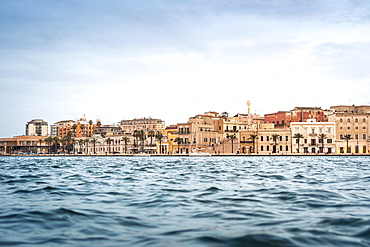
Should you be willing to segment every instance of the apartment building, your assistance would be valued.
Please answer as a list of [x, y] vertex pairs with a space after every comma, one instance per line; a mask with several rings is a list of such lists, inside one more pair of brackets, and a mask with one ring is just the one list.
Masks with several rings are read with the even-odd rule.
[[[290, 125], [291, 131], [292, 143], [292, 149], [293, 153], [313, 153], [311, 154], [320, 153], [328, 153], [328, 154], [336, 152], [336, 141], [335, 143], [336, 135], [336, 131], [335, 122], [317, 122], [316, 119], [309, 119], [304, 122], [291, 122]], [[299, 134], [303, 137], [299, 138], [295, 138]]]
[[152, 131], [156, 132], [157, 131], [164, 130], [165, 128], [165, 121], [164, 121], [160, 119], [155, 119], [150, 117], [148, 118], [144, 118], [129, 120], [123, 120], [118, 123], [118, 125], [124, 132], [128, 133], [132, 133], [136, 130], [143, 130], [146, 132]]
[[264, 115], [264, 119], [265, 123], [273, 123], [275, 126], [275, 128], [286, 128], [290, 127], [290, 123], [293, 122], [304, 122], [308, 120], [309, 119], [314, 119], [318, 122], [323, 122], [327, 121], [326, 114], [325, 116], [325, 111], [319, 107], [296, 107], [290, 111], [280, 111], [275, 113], [267, 114]]
[[41, 119], [34, 119], [26, 123], [25, 131], [25, 135], [28, 136], [47, 136], [48, 134], [48, 123]]
[[345, 106], [333, 106], [329, 108], [333, 111], [329, 116], [329, 119], [335, 123], [336, 127], [336, 142], [337, 146], [336, 153], [369, 153], [370, 126], [370, 122], [369, 118], [370, 114], [370, 106], [357, 106], [353, 105], [349, 106]]

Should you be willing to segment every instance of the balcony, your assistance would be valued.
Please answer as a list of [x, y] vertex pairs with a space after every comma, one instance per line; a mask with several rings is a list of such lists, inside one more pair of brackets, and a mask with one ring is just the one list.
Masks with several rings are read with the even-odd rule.
[[309, 133], [309, 136], [317, 136], [319, 134], [315, 133]]

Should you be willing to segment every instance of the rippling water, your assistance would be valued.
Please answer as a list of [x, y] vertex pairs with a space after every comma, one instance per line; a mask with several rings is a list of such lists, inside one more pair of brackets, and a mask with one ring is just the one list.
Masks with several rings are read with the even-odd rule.
[[370, 157], [272, 157], [0, 157], [0, 246], [370, 246]]

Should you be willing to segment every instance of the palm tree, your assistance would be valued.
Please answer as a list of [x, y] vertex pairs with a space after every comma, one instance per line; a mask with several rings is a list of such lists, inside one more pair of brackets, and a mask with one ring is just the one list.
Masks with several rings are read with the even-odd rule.
[[138, 140], [140, 133], [139, 135], [139, 130], [134, 130], [133, 132], [133, 136], [135, 139], [137, 144], [138, 144]]
[[255, 153], [255, 147], [256, 139], [258, 139], [258, 135], [254, 134], [251, 134], [249, 138], [248, 139], [252, 140], [253, 146], [253, 153]]
[[53, 142], [52, 139], [54, 138], [50, 137], [48, 137], [44, 139], [44, 142], [46, 142], [48, 146], [48, 152], [50, 155], [51, 151], [51, 143]]
[[179, 147], [182, 142], [182, 138], [178, 137], [177, 136], [174, 140], [175, 143], [176, 141], [178, 148], [177, 153], [181, 152], [180, 151]]
[[124, 138], [123, 136], [121, 140], [124, 142], [124, 148], [126, 154], [127, 152], [127, 145], [130, 141], [129, 137], [124, 136]]
[[293, 138], [297, 139], [298, 147], [298, 152], [299, 154], [300, 146], [300, 139], [304, 138], [304, 136], [302, 134], [298, 133], [296, 133], [293, 137]]
[[53, 143], [54, 141], [53, 148], [54, 153], [56, 153], [58, 151], [60, 144], [59, 146], [60, 139], [57, 137], [53, 137], [55, 138], [52, 138]]
[[72, 138], [71, 141], [73, 154], [75, 154], [75, 144], [77, 141], [76, 140]]
[[113, 141], [114, 140], [108, 137], [105, 141], [108, 145], [109, 153], [111, 153], [111, 151], [110, 146]]
[[273, 149], [273, 153], [276, 153], [278, 151], [276, 149], [278, 138], [281, 136], [277, 134], [273, 134], [272, 137], [272, 138], [274, 142]]
[[350, 150], [349, 149], [349, 140], [353, 139], [352, 138], [350, 134], [346, 134], [348, 135], [344, 135], [343, 139], [346, 140], [346, 151], [348, 154]]
[[83, 139], [79, 139], [78, 141], [79, 145], [79, 151], [82, 155], [82, 143], [83, 145], [85, 141]]
[[97, 139], [96, 138], [92, 138], [91, 140], [90, 138], [90, 141], [93, 145], [94, 154], [96, 154], [96, 144], [99, 143]]
[[76, 133], [77, 125], [75, 124], [74, 123], [72, 127], [73, 131], [74, 137], [76, 137]]
[[234, 140], [238, 139], [237, 138], [235, 134], [231, 134], [233, 135], [227, 135], [227, 139], [230, 140], [231, 140], [232, 146], [232, 154], [233, 152], [233, 148], [234, 144], [233, 146]]
[[321, 139], [321, 145], [322, 143], [320, 152], [322, 152], [323, 154], [324, 150], [324, 139], [328, 138], [327, 137], [327, 135], [322, 133], [318, 135], [320, 141]]
[[88, 150], [89, 146], [90, 145], [88, 145], [90, 141], [91, 140], [87, 138], [87, 139], [84, 140], [84, 142], [86, 145], [86, 150], [87, 156], [89, 153], [89, 148]]
[[141, 143], [142, 151], [144, 151], [144, 150], [146, 135], [144, 130], [139, 130], [138, 135], [139, 133], [139, 139]]
[[148, 131], [148, 137], [150, 137], [150, 146], [154, 146], [153, 145], [152, 141], [153, 139], [156, 135], [156, 134], [153, 130], [149, 130], [151, 131]]
[[164, 138], [163, 134], [159, 131], [157, 131], [156, 135], [156, 139], [160, 142], [159, 149], [159, 154], [162, 154], [162, 148], [161, 144]]
[[86, 135], [85, 128], [87, 127], [83, 124], [81, 124], [80, 129], [81, 127], [82, 137], [85, 137]]

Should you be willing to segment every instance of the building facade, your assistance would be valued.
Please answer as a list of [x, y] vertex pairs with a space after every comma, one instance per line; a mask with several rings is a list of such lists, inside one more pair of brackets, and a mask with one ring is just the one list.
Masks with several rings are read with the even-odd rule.
[[48, 123], [41, 119], [34, 119], [26, 123], [25, 131], [25, 135], [28, 136], [47, 136], [48, 134]]
[[[290, 123], [291, 132], [293, 141], [292, 146], [293, 153], [310, 153], [314, 154], [319, 153], [325, 153], [330, 154], [336, 152], [336, 131], [335, 122], [318, 122], [314, 119], [310, 119], [305, 122], [294, 122]], [[296, 138], [300, 134], [302, 138]]]

